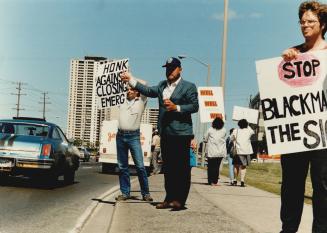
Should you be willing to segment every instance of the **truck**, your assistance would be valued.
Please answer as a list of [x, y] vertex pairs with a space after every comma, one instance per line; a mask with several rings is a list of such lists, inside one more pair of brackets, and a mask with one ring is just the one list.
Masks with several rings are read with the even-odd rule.
[[[105, 120], [103, 122], [100, 130], [99, 161], [102, 165], [102, 173], [108, 173], [118, 171], [117, 162], [116, 137], [118, 129], [118, 120], [113, 120], [109, 121]], [[144, 165], [148, 173], [150, 173], [151, 163], [151, 152], [152, 130], [152, 125], [150, 124], [141, 123], [140, 128], [140, 139], [142, 148]], [[131, 166], [135, 165], [129, 151], [129, 165]]]

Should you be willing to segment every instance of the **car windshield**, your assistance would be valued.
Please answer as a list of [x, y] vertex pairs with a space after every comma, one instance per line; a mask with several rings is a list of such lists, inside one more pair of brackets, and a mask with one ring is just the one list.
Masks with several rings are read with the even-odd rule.
[[46, 137], [48, 134], [49, 130], [49, 126], [40, 124], [19, 123], [12, 122], [0, 122], [0, 133], [9, 134], [21, 135], [30, 136], [35, 136]]

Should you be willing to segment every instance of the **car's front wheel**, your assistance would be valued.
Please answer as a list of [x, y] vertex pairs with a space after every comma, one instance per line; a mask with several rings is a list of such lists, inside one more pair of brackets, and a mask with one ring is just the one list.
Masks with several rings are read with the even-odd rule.
[[67, 184], [73, 184], [75, 179], [75, 170], [67, 170], [66, 172], [65, 170], [64, 177], [64, 182]]
[[5, 173], [0, 173], [0, 184], [5, 183], [6, 182], [8, 177], [9, 177], [9, 175]]
[[50, 173], [52, 174], [47, 174], [49, 175], [45, 178], [45, 182], [49, 183], [49, 184], [53, 185], [57, 184], [58, 180], [58, 175], [54, 173]]

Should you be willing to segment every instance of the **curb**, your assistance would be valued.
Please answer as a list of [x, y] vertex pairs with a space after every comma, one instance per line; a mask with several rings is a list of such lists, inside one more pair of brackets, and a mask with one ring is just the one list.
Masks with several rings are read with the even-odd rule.
[[[111, 188], [107, 191], [96, 198], [94, 198], [98, 200], [96, 201], [92, 200], [92, 202], [78, 219], [73, 229], [68, 232], [70, 233], [80, 233], [97, 208], [100, 202], [99, 200], [101, 200], [105, 198], [111, 198], [111, 196], [113, 196], [120, 190], [120, 186], [118, 185], [115, 186]], [[131, 185], [137, 181], [137, 177], [131, 180]], [[111, 225], [111, 220], [110, 223]]]

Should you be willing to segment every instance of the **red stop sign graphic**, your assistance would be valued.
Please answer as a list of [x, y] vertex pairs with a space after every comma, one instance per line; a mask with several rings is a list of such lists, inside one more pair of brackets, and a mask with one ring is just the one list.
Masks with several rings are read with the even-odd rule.
[[295, 87], [300, 87], [307, 86], [311, 85], [319, 79], [321, 75], [321, 71], [320, 62], [318, 58], [311, 54], [300, 54], [297, 58], [291, 61], [287, 61], [283, 60], [278, 67], [278, 71], [279, 79], [284, 82], [290, 86]]

